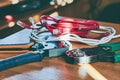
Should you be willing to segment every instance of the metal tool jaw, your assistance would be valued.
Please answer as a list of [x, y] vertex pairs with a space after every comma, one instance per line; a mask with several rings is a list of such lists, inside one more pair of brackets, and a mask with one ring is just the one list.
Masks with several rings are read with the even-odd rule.
[[64, 47], [62, 48], [57, 48], [46, 50], [44, 50], [43, 57], [46, 58], [58, 57], [63, 56], [68, 49], [69, 48]]
[[[41, 55], [44, 60], [44, 58], [48, 58], [59, 57], [65, 55], [65, 52], [70, 49], [69, 48], [68, 46], [60, 47], [59, 47], [55, 44], [53, 44], [54, 45], [48, 48], [45, 48], [48, 46], [43, 46], [43, 45], [39, 43], [35, 43], [33, 46], [32, 45], [30, 50], [32, 50], [36, 52], [38, 52], [36, 53]], [[49, 46], [49, 44], [50, 44], [52, 43], [49, 43], [45, 44]]]
[[58, 42], [54, 42], [56, 41], [52, 42], [48, 42], [44, 44], [42, 43], [33, 43], [35, 44], [31, 46], [30, 49], [30, 50], [34, 51], [38, 51], [43, 57], [44, 58], [58, 57], [64, 55], [66, 51], [70, 49], [72, 45], [69, 43], [67, 42], [69, 41], [61, 41], [61, 44], [64, 46], [60, 47], [58, 46]]

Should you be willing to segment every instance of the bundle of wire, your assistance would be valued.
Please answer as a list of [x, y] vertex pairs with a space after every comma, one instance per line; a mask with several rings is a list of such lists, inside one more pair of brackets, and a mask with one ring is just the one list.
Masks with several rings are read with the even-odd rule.
[[[32, 18], [29, 18], [29, 19], [32, 24], [32, 26], [26, 25], [24, 25], [24, 28], [28, 28], [33, 30], [30, 37], [36, 41], [39, 42], [57, 41], [64, 41], [62, 40], [67, 41], [67, 40], [70, 41], [75, 41], [84, 43], [90, 45], [94, 45], [92, 46], [102, 44], [109, 42], [111, 39], [120, 37], [120, 35], [114, 35], [116, 34], [116, 30], [112, 27], [100, 26], [99, 25], [96, 21], [90, 20], [84, 20], [82, 21], [70, 18], [57, 18], [56, 16], [56, 18], [46, 15], [44, 15], [40, 17], [40, 22], [39, 22], [35, 24]], [[44, 40], [39, 38], [38, 34], [42, 32], [46, 32], [47, 31], [51, 32], [52, 35], [56, 37], [49, 38], [51, 39]], [[97, 34], [99, 33], [100, 35], [96, 37], [90, 36], [87, 34], [90, 32], [97, 33]], [[102, 30], [104, 31], [101, 31]]]
[[18, 21], [17, 24], [18, 25], [24, 28], [31, 29], [32, 29], [32, 31], [30, 37], [31, 39], [37, 43], [42, 44], [42, 45], [44, 48], [45, 49], [56, 48], [61, 47], [65, 47], [69, 48], [70, 51], [72, 49], [72, 45], [69, 41], [65, 40], [59, 41], [61, 42], [55, 41], [45, 41], [53, 38], [56, 38], [56, 36], [52, 35], [45, 27], [41, 26], [41, 24], [39, 22], [35, 24], [34, 23], [33, 19], [30, 17], [29, 20], [32, 24], [32, 26], [28, 26], [30, 25], [23, 23], [25, 22]]

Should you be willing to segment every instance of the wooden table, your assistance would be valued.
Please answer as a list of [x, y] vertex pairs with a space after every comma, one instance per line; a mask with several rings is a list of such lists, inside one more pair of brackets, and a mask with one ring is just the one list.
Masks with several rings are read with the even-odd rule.
[[[70, 64], [66, 63], [62, 57], [58, 57], [58, 58], [45, 59], [41, 62], [32, 63], [17, 67], [7, 70], [0, 72], [0, 80], [93, 80], [96, 78], [91, 75], [91, 74], [95, 72], [92, 69], [88, 70], [92, 73], [87, 72], [86, 68], [89, 69], [90, 67], [90, 65], [93, 69], [97, 69], [95, 70], [100, 73], [100, 75], [105, 79], [98, 79], [101, 80], [120, 80], [120, 63], [101, 62], [91, 63], [87, 65], [89, 66], [85, 68], [85, 66], [81, 65], [82, 66]], [[118, 35], [119, 33], [120, 35], [120, 24], [116, 24], [100, 22], [101, 25], [113, 27], [116, 29]], [[90, 47], [90, 46], [83, 44], [75, 42], [73, 42], [73, 48], [77, 48]], [[0, 53], [0, 58], [5, 58], [13, 56], [18, 55], [18, 53], [10, 53], [8, 54]], [[118, 38], [110, 41], [110, 43], [113, 42], [119, 42], [120, 40], [120, 38]], [[93, 75], [95, 75], [94, 73]], [[100, 76], [99, 78], [101, 78]]]

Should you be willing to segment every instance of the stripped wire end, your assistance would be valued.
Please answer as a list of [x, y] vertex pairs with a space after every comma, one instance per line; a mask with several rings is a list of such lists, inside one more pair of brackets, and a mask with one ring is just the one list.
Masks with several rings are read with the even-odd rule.
[[17, 21], [17, 25], [18, 25], [23, 28], [32, 29], [31, 26], [21, 21]]

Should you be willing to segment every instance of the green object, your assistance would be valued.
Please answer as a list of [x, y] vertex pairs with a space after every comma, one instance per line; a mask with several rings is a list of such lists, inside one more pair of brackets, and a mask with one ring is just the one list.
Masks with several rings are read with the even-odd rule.
[[120, 62], [120, 52], [116, 53], [115, 52], [114, 58], [114, 62]]
[[99, 47], [103, 47], [107, 49], [108, 49], [113, 52], [113, 51], [120, 50], [120, 42], [117, 42], [115, 43], [104, 44], [100, 44]]
[[120, 52], [115, 53], [116, 50], [120, 50], [120, 42], [116, 42], [116, 43], [102, 44], [100, 44], [99, 47], [101, 47], [107, 50], [107, 48], [110, 52], [114, 52], [114, 61], [112, 62], [116, 62], [114, 63], [119, 62], [120, 62]]

